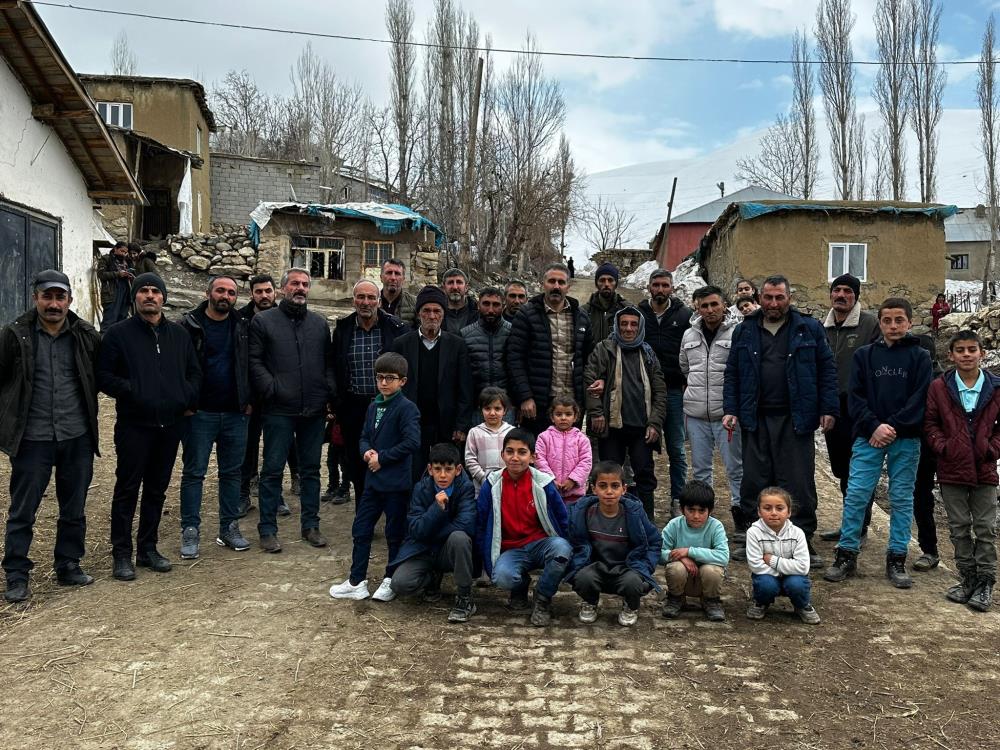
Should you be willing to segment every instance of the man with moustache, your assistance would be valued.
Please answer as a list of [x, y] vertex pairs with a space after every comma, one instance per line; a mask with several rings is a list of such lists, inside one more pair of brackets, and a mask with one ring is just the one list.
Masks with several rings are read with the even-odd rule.
[[111, 538], [114, 578], [125, 581], [134, 580], [132, 528], [141, 484], [142, 494], [136, 543], [136, 564], [160, 572], [171, 571], [171, 563], [157, 551], [158, 529], [177, 451], [185, 426], [184, 416], [192, 414], [198, 407], [202, 371], [191, 338], [183, 327], [166, 319], [161, 310], [167, 298], [167, 288], [159, 275], [147, 273], [136, 277], [132, 285], [136, 314], [105, 332], [100, 351], [97, 378], [100, 389], [116, 400], [115, 448], [117, 456], [116, 477], [111, 506]]
[[479, 319], [461, 330], [461, 334], [468, 348], [473, 384], [473, 397], [476, 402], [483, 388], [491, 386], [507, 389], [506, 357], [506, 345], [512, 325], [502, 317], [502, 291], [494, 287], [487, 287], [481, 290], [478, 303]]
[[[377, 394], [374, 363], [381, 354], [390, 350], [394, 342], [410, 329], [407, 325], [380, 306], [379, 290], [372, 281], [362, 280], [353, 285], [353, 313], [337, 321], [333, 335], [332, 360], [336, 381], [340, 386], [335, 407], [336, 420], [340, 425], [347, 457], [348, 479], [354, 486], [355, 500], [363, 496], [366, 466], [357, 448], [369, 406]], [[331, 499], [334, 504], [344, 504], [348, 498], [345, 494], [333, 494]]]
[[53, 468], [57, 471], [55, 491], [58, 508], [53, 564], [57, 583], [66, 586], [88, 585], [95, 580], [79, 567], [85, 552], [85, 502], [93, 474], [93, 457], [98, 451], [97, 392], [95, 368], [101, 338], [94, 328], [69, 310], [73, 299], [69, 278], [57, 270], [42, 270], [33, 281], [33, 307], [0, 331], [0, 449], [10, 457], [10, 500], [2, 565], [8, 584], [4, 596], [7, 602], [22, 602], [30, 596], [29, 577], [34, 565], [29, 555], [37, 511], [49, 485]]
[[503, 318], [512, 323], [514, 317], [519, 309], [527, 300], [527, 293], [526, 288], [523, 282], [515, 280], [511, 280], [506, 284], [504, 292], [504, 301]]
[[127, 317], [132, 300], [130, 296], [130, 286], [134, 277], [133, 271], [130, 266], [129, 247], [125, 241], [118, 241], [107, 255], [102, 257], [98, 263], [96, 271], [100, 284], [100, 293], [102, 312], [102, 331]]
[[618, 268], [610, 263], [604, 263], [596, 269], [594, 276], [597, 289], [583, 307], [590, 317], [592, 337], [595, 345], [606, 339], [613, 328], [616, 313], [628, 306], [627, 302], [617, 291], [620, 276]]
[[569, 272], [564, 264], [552, 263], [542, 271], [542, 292], [525, 303], [515, 316], [508, 342], [508, 376], [512, 401], [520, 409], [520, 425], [536, 435], [549, 426], [548, 408], [552, 397], [558, 394], [571, 394], [582, 408], [584, 401], [584, 369], [592, 347], [589, 317], [576, 299], [567, 296]]
[[208, 300], [183, 316], [181, 324], [189, 333], [199, 358], [202, 378], [197, 411], [186, 419], [182, 456], [183, 470], [180, 489], [181, 559], [195, 559], [199, 557], [201, 509], [204, 481], [214, 443], [218, 470], [219, 529], [215, 543], [236, 551], [244, 551], [251, 547], [240, 531], [238, 519], [241, 469], [245, 453], [248, 414], [251, 410], [248, 371], [248, 325], [245, 318], [234, 311], [237, 295], [237, 283], [230, 275], [211, 278], [206, 294]]
[[407, 325], [415, 325], [415, 296], [404, 289], [405, 283], [405, 265], [402, 261], [395, 258], [389, 258], [381, 266], [380, 279], [382, 287], [379, 299], [379, 305], [385, 312], [398, 318]]
[[469, 293], [467, 276], [461, 269], [453, 268], [446, 271], [442, 279], [442, 288], [446, 295], [448, 300], [443, 327], [445, 331], [458, 335], [465, 326], [475, 322], [478, 318], [478, 310], [475, 298]]

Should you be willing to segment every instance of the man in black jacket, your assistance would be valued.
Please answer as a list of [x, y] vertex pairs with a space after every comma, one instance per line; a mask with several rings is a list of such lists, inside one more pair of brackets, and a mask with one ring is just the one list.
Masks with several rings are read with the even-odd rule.
[[[387, 313], [379, 304], [379, 290], [372, 281], [363, 280], [356, 283], [353, 290], [353, 304], [355, 312], [336, 322], [333, 336], [332, 359], [336, 380], [340, 387], [335, 407], [336, 419], [341, 429], [347, 458], [348, 480], [353, 483], [356, 501], [363, 494], [366, 467], [357, 448], [370, 403], [377, 394], [374, 363], [381, 354], [390, 350], [396, 339], [408, 331], [409, 327], [398, 318]], [[347, 496], [334, 494], [332, 500], [336, 504], [347, 502]]]
[[10, 457], [10, 501], [2, 565], [7, 581], [5, 600], [18, 603], [30, 597], [29, 578], [33, 563], [28, 556], [32, 540], [35, 517], [50, 480], [52, 469], [56, 468], [56, 496], [59, 508], [54, 555], [55, 578], [62, 585], [85, 585], [94, 581], [78, 565], [85, 552], [85, 501], [93, 473], [93, 456], [98, 450], [97, 398], [95, 364], [101, 338], [94, 328], [70, 311], [72, 296], [69, 278], [54, 269], [40, 272], [33, 282], [33, 307], [0, 332], [0, 437], [0, 449]]
[[290, 446], [294, 443], [298, 457], [301, 492], [301, 535], [311, 546], [322, 547], [328, 543], [319, 530], [320, 462], [327, 412], [335, 397], [335, 378], [331, 363], [331, 336], [326, 320], [306, 307], [311, 280], [308, 270], [293, 268], [284, 273], [281, 283], [283, 298], [277, 307], [257, 314], [251, 323], [249, 353], [251, 386], [263, 409], [264, 458], [260, 482], [258, 533], [262, 550], [273, 553], [282, 551], [277, 535], [276, 513], [281, 496], [281, 481]]
[[467, 347], [461, 336], [441, 330], [448, 299], [439, 287], [425, 286], [416, 297], [416, 314], [420, 324], [418, 330], [407, 333], [396, 339], [390, 350], [402, 354], [408, 362], [409, 372], [403, 391], [404, 395], [418, 406], [421, 416], [421, 454], [413, 460], [413, 477], [415, 482], [419, 479], [427, 465], [430, 446], [440, 442], [462, 443], [472, 424], [473, 397]]
[[132, 302], [130, 295], [130, 286], [134, 277], [134, 270], [130, 266], [128, 243], [119, 240], [107, 255], [101, 257], [97, 264], [96, 272], [100, 285], [100, 294], [102, 310], [102, 331], [128, 317], [129, 309]]
[[101, 346], [97, 376], [100, 389], [116, 400], [115, 448], [117, 457], [116, 478], [111, 507], [111, 541], [114, 560], [113, 576], [120, 580], [134, 580], [132, 526], [141, 484], [142, 496], [139, 517], [136, 564], [164, 573], [171, 569], [170, 562], [157, 551], [158, 529], [164, 502], [184, 425], [184, 416], [197, 409], [201, 371], [191, 338], [181, 326], [166, 319], [161, 312], [167, 297], [167, 288], [159, 276], [150, 273], [137, 276], [131, 288], [137, 314], [107, 329]]
[[482, 389], [489, 386], [507, 389], [506, 354], [506, 344], [512, 325], [502, 317], [503, 297], [500, 289], [493, 287], [487, 287], [481, 290], [478, 303], [479, 319], [460, 330], [468, 349], [473, 383], [473, 397], [476, 402]]
[[651, 274], [648, 286], [650, 299], [641, 301], [639, 308], [645, 318], [646, 341], [652, 348], [658, 357], [667, 388], [667, 408], [663, 434], [669, 461], [669, 473], [671, 489], [671, 515], [679, 515], [679, 499], [686, 482], [687, 463], [684, 445], [686, 436], [685, 432], [683, 408], [683, 396], [686, 380], [680, 367], [679, 355], [682, 338], [686, 330], [690, 327], [693, 311], [673, 295], [672, 273], [665, 269], [658, 269]]
[[442, 327], [444, 331], [458, 335], [464, 327], [478, 320], [478, 311], [475, 298], [469, 293], [467, 276], [461, 269], [451, 268], [445, 272], [442, 278], [442, 287], [447, 299], [444, 322]]
[[619, 269], [611, 263], [604, 263], [597, 268], [594, 275], [597, 291], [591, 294], [589, 301], [583, 306], [590, 318], [592, 337], [595, 345], [607, 338], [613, 329], [616, 313], [630, 304], [617, 292], [620, 275]]
[[218, 470], [219, 530], [215, 542], [236, 551], [246, 551], [250, 546], [241, 533], [238, 523], [240, 475], [245, 452], [248, 413], [251, 409], [248, 373], [248, 325], [243, 317], [233, 311], [237, 296], [237, 283], [231, 276], [217, 276], [210, 280], [206, 300], [199, 307], [183, 316], [181, 324], [191, 335], [203, 374], [197, 411], [186, 419], [182, 454], [183, 470], [180, 489], [181, 559], [195, 559], [199, 556], [201, 509], [204, 481], [214, 443]]
[[542, 279], [543, 293], [532, 298], [521, 307], [514, 319], [507, 347], [507, 362], [511, 398], [520, 411], [520, 425], [536, 435], [549, 426], [548, 408], [552, 397], [557, 394], [571, 394], [582, 408], [584, 403], [583, 371], [592, 346], [590, 319], [576, 299], [567, 296], [569, 273], [565, 265], [555, 262], [544, 269]]

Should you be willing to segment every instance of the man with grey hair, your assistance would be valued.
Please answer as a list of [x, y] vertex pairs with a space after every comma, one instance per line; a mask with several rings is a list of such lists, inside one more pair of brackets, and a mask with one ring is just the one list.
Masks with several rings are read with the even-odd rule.
[[323, 547], [328, 543], [319, 530], [320, 462], [327, 413], [335, 398], [336, 386], [332, 362], [332, 342], [329, 328], [324, 318], [306, 308], [311, 282], [310, 273], [303, 268], [291, 268], [282, 275], [281, 286], [283, 298], [277, 307], [259, 312], [250, 326], [249, 359], [251, 385], [262, 406], [264, 453], [260, 482], [258, 530], [261, 548], [270, 554], [282, 551], [277, 535], [276, 512], [281, 496], [281, 478], [293, 440], [298, 453], [301, 494], [301, 537], [314, 547]]
[[521, 307], [514, 319], [507, 343], [508, 382], [512, 399], [520, 411], [520, 424], [537, 435], [549, 426], [548, 409], [553, 395], [571, 394], [582, 408], [584, 401], [584, 368], [592, 346], [590, 319], [575, 298], [568, 297], [569, 271], [563, 263], [554, 263], [547, 266], [542, 273], [542, 293], [532, 298]]
[[415, 296], [405, 290], [405, 264], [400, 259], [390, 258], [383, 262], [380, 273], [382, 288], [379, 299], [379, 305], [385, 312], [398, 318], [408, 325], [413, 325], [415, 318]]
[[447, 270], [442, 278], [442, 289], [445, 293], [448, 302], [443, 325], [443, 331], [460, 335], [462, 329], [478, 320], [478, 308], [475, 298], [469, 293], [467, 275], [461, 269], [452, 268]]

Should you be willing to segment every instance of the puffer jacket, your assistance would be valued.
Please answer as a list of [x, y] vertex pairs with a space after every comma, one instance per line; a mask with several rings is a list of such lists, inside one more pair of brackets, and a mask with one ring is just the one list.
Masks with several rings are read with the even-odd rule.
[[507, 389], [506, 355], [506, 346], [512, 325], [501, 317], [494, 331], [485, 328], [481, 319], [462, 328], [461, 335], [465, 341], [472, 373], [473, 387], [473, 395], [477, 400], [481, 390], [489, 385]]
[[605, 303], [599, 292], [594, 292], [587, 303], [583, 307], [590, 318], [592, 335], [592, 339], [595, 344], [607, 338], [614, 326], [615, 313], [630, 305], [620, 294], [616, 292], [609, 305]]
[[435, 498], [439, 490], [433, 478], [425, 474], [413, 489], [407, 516], [407, 533], [397, 555], [390, 565], [397, 566], [407, 560], [427, 552], [439, 550], [454, 531], [461, 531], [468, 535], [471, 541], [476, 536], [476, 493], [472, 482], [464, 473], [460, 473], [453, 482], [451, 494], [444, 510], [440, 508]]
[[[801, 434], [812, 433], [818, 428], [821, 415], [840, 416], [836, 367], [824, 330], [818, 321], [802, 314], [793, 308], [788, 311], [789, 340], [786, 370], [794, 432]], [[731, 352], [726, 366], [723, 396], [724, 413], [738, 416], [741, 428], [751, 431], [757, 430], [761, 356], [761, 329], [762, 309], [745, 318], [733, 331]]]
[[[239, 407], [242, 412], [251, 401], [249, 382], [248, 351], [248, 332], [249, 326], [245, 317], [238, 311], [234, 311], [232, 320], [234, 325], [234, 336], [235, 374]], [[184, 314], [179, 324], [190, 334], [202, 371], [205, 371], [205, 338], [202, 323], [208, 304], [207, 299], [195, 309]]]
[[997, 462], [1000, 458], [1000, 424], [997, 420], [1000, 415], [1000, 378], [983, 369], [984, 381], [975, 409], [966, 413], [959, 395], [953, 368], [931, 383], [928, 391], [923, 433], [937, 457], [937, 477], [939, 482], [969, 486], [998, 484]]
[[723, 392], [726, 366], [731, 349], [733, 332], [740, 320], [728, 315], [721, 324], [711, 344], [707, 343], [704, 333], [703, 320], [699, 317], [683, 335], [680, 353], [680, 367], [688, 382], [683, 397], [683, 410], [686, 415], [698, 419], [716, 421], [721, 420], [724, 415], [723, 404]]
[[579, 429], [574, 427], [565, 432], [560, 431], [553, 425], [537, 436], [535, 466], [540, 470], [555, 477], [558, 482], [573, 479], [576, 484], [574, 488], [561, 494], [567, 502], [574, 502], [585, 493], [593, 463], [592, 450], [589, 439]]
[[[32, 386], [34, 375], [34, 330], [37, 318], [36, 309], [30, 309], [0, 331], [0, 450], [10, 456], [16, 456], [27, 422], [32, 396]], [[95, 451], [98, 456], [98, 412], [96, 368], [101, 340], [101, 335], [88, 323], [69, 310], [68, 317], [70, 334], [73, 338], [76, 364]]]
[[261, 400], [263, 413], [287, 416], [315, 416], [325, 414], [327, 404], [334, 402], [336, 387], [331, 355], [332, 339], [326, 320], [314, 312], [308, 311], [302, 317], [294, 317], [283, 300], [278, 306], [255, 314], [250, 326], [249, 349], [250, 381], [255, 396]]
[[638, 308], [645, 318], [645, 340], [655, 352], [659, 360], [664, 379], [668, 388], [684, 388], [684, 376], [679, 367], [679, 353], [683, 335], [690, 326], [694, 311], [675, 297], [671, 297], [669, 306], [659, 321], [648, 300], [640, 301]]
[[[548, 409], [551, 399], [552, 369], [552, 344], [550, 327], [544, 304], [544, 296], [540, 294], [532, 298], [520, 308], [514, 319], [507, 344], [507, 361], [509, 393], [517, 406], [530, 399], [534, 399], [539, 414], [544, 414]], [[592, 347], [589, 317], [575, 298], [567, 297], [571, 312], [574, 334], [574, 351], [572, 365], [573, 394], [578, 403], [584, 403], [584, 369]]]

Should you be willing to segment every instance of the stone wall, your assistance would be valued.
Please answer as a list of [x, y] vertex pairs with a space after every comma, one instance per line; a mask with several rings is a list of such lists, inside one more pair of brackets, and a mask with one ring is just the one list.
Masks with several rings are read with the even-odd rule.
[[621, 277], [631, 274], [641, 265], [646, 262], [655, 259], [653, 251], [646, 249], [607, 249], [591, 256], [591, 260], [598, 266], [608, 261], [619, 269]]
[[230, 275], [237, 278], [246, 279], [255, 273], [258, 261], [258, 254], [251, 245], [246, 229], [237, 228], [227, 232], [200, 233], [192, 235], [173, 235], [167, 238], [166, 245], [172, 255], [184, 262], [189, 268], [211, 275]]
[[318, 202], [323, 200], [323, 191], [319, 188], [320, 165], [298, 162], [255, 158], [212, 152], [211, 164], [212, 223], [247, 225], [251, 211], [262, 201], [288, 201], [293, 199], [290, 188], [294, 190], [295, 199], [301, 202]]

